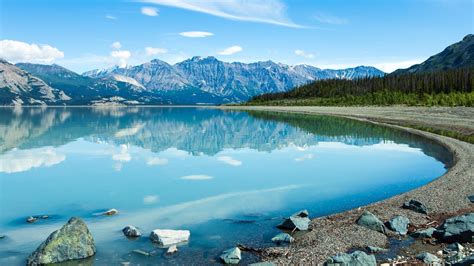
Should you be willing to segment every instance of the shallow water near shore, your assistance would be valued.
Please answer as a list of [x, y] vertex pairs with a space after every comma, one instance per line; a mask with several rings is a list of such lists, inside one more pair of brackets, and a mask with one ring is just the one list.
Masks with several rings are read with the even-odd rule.
[[[7, 235], [0, 242], [0, 265], [23, 265], [27, 256], [53, 231], [59, 228], [72, 216], [83, 217], [94, 236], [98, 251], [96, 256], [81, 263], [99, 265], [127, 262], [131, 264], [214, 264], [222, 251], [239, 243], [251, 246], [272, 246], [271, 238], [279, 232], [275, 227], [283, 217], [301, 209], [309, 209], [311, 218], [342, 211], [387, 198], [423, 185], [442, 175], [451, 163], [451, 156], [445, 148], [433, 142], [405, 132], [371, 124], [335, 117], [253, 112], [224, 111], [204, 108], [0, 108], [0, 235]], [[177, 254], [165, 255], [166, 250], [153, 245], [147, 237], [152, 229], [186, 229], [191, 231], [190, 242], [180, 246]], [[139, 227], [145, 236], [135, 240], [125, 238], [120, 229], [129, 224]], [[94, 215], [112, 208], [119, 209], [119, 214], [107, 217]], [[32, 224], [25, 223], [30, 215], [51, 215]], [[243, 262], [253, 262], [257, 258], [244, 252]], [[133, 253], [135, 249], [151, 252], [153, 256], [145, 256]]]

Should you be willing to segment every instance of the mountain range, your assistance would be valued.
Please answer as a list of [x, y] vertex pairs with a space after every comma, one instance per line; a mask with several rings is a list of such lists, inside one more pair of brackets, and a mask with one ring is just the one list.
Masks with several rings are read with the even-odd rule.
[[11, 64], [4, 60], [0, 60], [0, 105], [33, 105], [37, 104], [52, 105], [112, 105], [123, 104], [127, 105], [150, 104], [217, 104], [243, 102], [256, 95], [272, 92], [282, 92], [316, 80], [329, 79], [352, 79], [385, 75], [385, 73], [373, 67], [363, 66], [339, 70], [321, 69], [308, 65], [299, 65], [293, 66], [269, 61], [246, 64], [238, 62], [227, 63], [212, 57], [201, 57], [197, 56], [173, 65], [157, 59], [137, 66], [117, 67], [106, 69], [98, 69], [79, 74], [58, 65], [46, 65], [26, 63]]

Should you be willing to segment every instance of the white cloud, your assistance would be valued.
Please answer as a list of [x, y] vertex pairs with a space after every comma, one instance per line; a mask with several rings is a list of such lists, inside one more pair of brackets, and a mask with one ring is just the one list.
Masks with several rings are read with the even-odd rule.
[[348, 23], [348, 20], [343, 18], [338, 17], [327, 14], [319, 13], [314, 16], [314, 18], [318, 21], [322, 23], [329, 24], [339, 25]]
[[167, 49], [162, 48], [146, 47], [145, 50], [146, 55], [148, 56], [152, 56], [160, 54], [164, 54], [167, 53]]
[[113, 49], [117, 49], [117, 50], [121, 48], [122, 46], [120, 42], [116, 41], [117, 42], [113, 42], [111, 45], [111, 46]]
[[158, 202], [159, 200], [159, 196], [157, 195], [148, 195], [143, 198], [143, 203], [146, 204], [153, 204]]
[[109, 15], [109, 14], [104, 17], [111, 20], [115, 20], [118, 18], [112, 15]]
[[204, 175], [186, 175], [188, 176], [184, 176], [179, 179], [188, 180], [209, 180], [214, 178], [212, 176]]
[[238, 166], [242, 165], [242, 162], [233, 158], [229, 156], [221, 156], [217, 158], [217, 160], [230, 165], [234, 166]]
[[144, 127], [144, 124], [137, 124], [129, 128], [122, 129], [118, 131], [115, 133], [115, 137], [120, 138], [120, 137], [131, 136], [132, 136], [139, 132], [138, 131]]
[[57, 59], [64, 57], [64, 53], [58, 49], [49, 45], [44, 45], [30, 44], [23, 42], [11, 40], [0, 40], [0, 58], [3, 58], [8, 61], [15, 62], [35, 62], [50, 63]]
[[272, 24], [282, 26], [298, 28], [302, 28], [303, 26], [296, 24], [286, 17], [286, 7], [282, 1], [278, 0], [255, 0], [251, 1], [245, 0], [225, 0], [227, 1], [217, 0], [198, 1], [192, 0], [141, 0], [141, 2], [174, 7], [194, 11], [233, 20], [246, 21]]
[[27, 150], [19, 150], [15, 149], [8, 152], [0, 156], [0, 172], [10, 173], [14, 173], [27, 171], [33, 168], [43, 167], [47, 167], [58, 164], [66, 159], [66, 156], [62, 154], [58, 154], [54, 148], [50, 147], [44, 148], [39, 148]]
[[156, 165], [162, 165], [160, 166], [168, 164], [168, 159], [164, 158], [154, 157], [150, 157], [152, 158], [148, 158], [146, 163], [151, 166]]
[[147, 16], [158, 16], [158, 9], [157, 9], [153, 7], [142, 7], [141, 9], [141, 13]]
[[195, 38], [202, 38], [207, 37], [215, 35], [214, 34], [210, 32], [200, 31], [190, 31], [186, 32], [183, 32], [179, 33], [180, 35], [184, 37]]
[[311, 159], [315, 158], [314, 157], [314, 155], [312, 154], [307, 154], [301, 157], [295, 158], [295, 161], [299, 162]]
[[243, 49], [242, 47], [238, 46], [233, 46], [226, 48], [223, 50], [219, 52], [218, 53], [218, 54], [223, 55], [231, 55], [242, 51]]
[[111, 57], [117, 60], [118, 60], [118, 65], [121, 67], [125, 67], [127, 64], [128, 59], [131, 57], [131, 52], [126, 50], [119, 50], [115, 51], [112, 51], [110, 54]]
[[294, 52], [296, 55], [304, 57], [309, 59], [313, 59], [315, 57], [314, 54], [305, 52], [306, 51], [300, 50], [296, 49], [298, 50], [295, 50]]

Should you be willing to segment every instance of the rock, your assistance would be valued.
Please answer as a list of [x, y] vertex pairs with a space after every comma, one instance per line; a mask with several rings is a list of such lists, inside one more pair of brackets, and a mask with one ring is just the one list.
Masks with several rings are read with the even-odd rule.
[[38, 221], [38, 218], [36, 217], [31, 216], [29, 217], [25, 220], [29, 223], [34, 223]]
[[270, 240], [275, 243], [278, 244], [285, 242], [286, 243], [292, 243], [294, 240], [294, 238], [290, 235], [286, 233], [281, 233], [279, 234], [278, 234]]
[[55, 231], [28, 257], [27, 262], [28, 265], [38, 265], [62, 262], [72, 260], [83, 259], [92, 256], [96, 253], [96, 250], [93, 238], [85, 223], [80, 218], [73, 217], [60, 229]]
[[190, 236], [190, 231], [186, 230], [181, 230], [161, 229], [156, 229], [155, 231], [154, 229], [150, 235], [150, 239], [154, 242], [158, 242], [157, 243], [163, 246], [167, 246], [176, 244], [188, 241]]
[[342, 265], [368, 265], [366, 266], [373, 265], [377, 265], [376, 260], [374, 255], [369, 255], [364, 252], [360, 251], [354, 251], [354, 252], [350, 254], [344, 253], [337, 254], [337, 255], [330, 258], [326, 261], [325, 265], [329, 266]]
[[416, 258], [422, 261], [427, 264], [432, 265], [441, 265], [441, 260], [436, 256], [432, 254], [425, 252], [417, 255]]
[[123, 228], [122, 232], [123, 232], [125, 236], [130, 237], [140, 237], [142, 235], [140, 231], [135, 227], [131, 225], [129, 225], [124, 228]]
[[0, 233], [0, 239], [3, 239], [7, 237], [5, 235], [1, 235]]
[[408, 225], [410, 222], [408, 218], [403, 216], [396, 216], [387, 222], [387, 225], [389, 229], [398, 233], [401, 235], [406, 235], [408, 231]]
[[409, 235], [412, 237], [415, 238], [431, 238], [433, 235], [434, 231], [436, 231], [436, 229], [432, 227], [429, 227], [429, 228], [422, 230], [417, 231]]
[[235, 247], [224, 251], [220, 257], [221, 260], [226, 264], [237, 264], [240, 262], [241, 258], [241, 252], [239, 248], [237, 247]]
[[369, 253], [379, 253], [388, 251], [388, 250], [383, 248], [371, 246], [368, 246], [367, 249]]
[[175, 245], [171, 245], [168, 249], [166, 253], [168, 254], [172, 254], [177, 252], [178, 250], [177, 246]]
[[368, 211], [366, 211], [357, 219], [357, 224], [379, 232], [384, 233], [386, 232], [386, 228], [385, 226], [375, 215]]
[[456, 266], [465, 266], [474, 265], [474, 254], [471, 254], [471, 255], [465, 258], [461, 261], [458, 262], [452, 265]]
[[292, 215], [288, 218], [286, 219], [280, 224], [276, 227], [283, 229], [291, 230], [295, 230], [296, 229], [301, 231], [308, 230], [309, 224], [310, 223], [309, 214], [307, 210], [303, 210]]
[[468, 200], [472, 203], [474, 203], [474, 195], [470, 195], [469, 197], [468, 195]]
[[456, 242], [456, 243], [449, 244], [443, 251], [446, 253], [455, 252], [462, 252], [464, 251], [464, 247], [460, 244]]
[[134, 253], [145, 256], [150, 256], [152, 255], [148, 252], [144, 251], [140, 249], [136, 249], [132, 251]]
[[470, 213], [465, 215], [453, 217], [445, 220], [444, 222], [433, 234], [434, 237], [443, 242], [451, 243], [458, 242], [460, 243], [473, 242], [474, 234], [474, 213]]
[[426, 206], [422, 203], [416, 200], [411, 200], [409, 201], [404, 203], [402, 207], [419, 213], [426, 214], [428, 213], [428, 210]]
[[250, 266], [275, 266], [275, 264], [271, 262], [259, 262], [257, 263], [252, 263], [248, 265]]
[[445, 258], [445, 262], [448, 264], [455, 264], [460, 262], [467, 256], [460, 252], [454, 252], [456, 253], [451, 253], [453, 254]]
[[109, 210], [102, 213], [102, 215], [109, 216], [115, 215], [118, 214], [118, 210], [113, 208]]

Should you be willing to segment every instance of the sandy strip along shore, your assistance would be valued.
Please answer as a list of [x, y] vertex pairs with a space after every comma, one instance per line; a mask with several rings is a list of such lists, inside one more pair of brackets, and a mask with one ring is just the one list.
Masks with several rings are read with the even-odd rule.
[[[244, 106], [226, 107], [218, 107], [224, 110], [244, 110], [285, 112], [341, 116], [402, 129], [412, 133], [432, 139], [447, 147], [454, 155], [454, 164], [446, 174], [424, 186], [416, 189], [370, 205], [340, 213], [318, 218], [312, 220], [312, 231], [299, 238], [287, 251], [282, 248], [272, 248], [268, 250], [283, 254], [276, 257], [264, 257], [263, 260], [271, 260], [278, 264], [293, 264], [322, 263], [329, 257], [339, 252], [345, 252], [354, 248], [363, 248], [369, 245], [383, 247], [388, 247], [388, 236], [354, 224], [356, 220], [364, 210], [368, 210], [384, 221], [389, 219], [396, 215], [403, 215], [409, 218], [413, 226], [422, 228], [429, 224], [433, 226], [448, 217], [474, 211], [474, 206], [466, 196], [474, 194], [474, 145], [455, 139], [415, 129], [399, 126], [408, 124], [433, 127], [471, 134], [474, 130], [474, 108], [457, 107], [453, 108], [444, 107], [436, 108], [414, 107], [304, 107]], [[415, 199], [424, 203], [430, 210], [429, 216], [400, 208], [402, 203], [410, 199]], [[436, 249], [437, 247], [421, 244], [420, 249]], [[413, 249], [412, 253], [420, 250]]]

